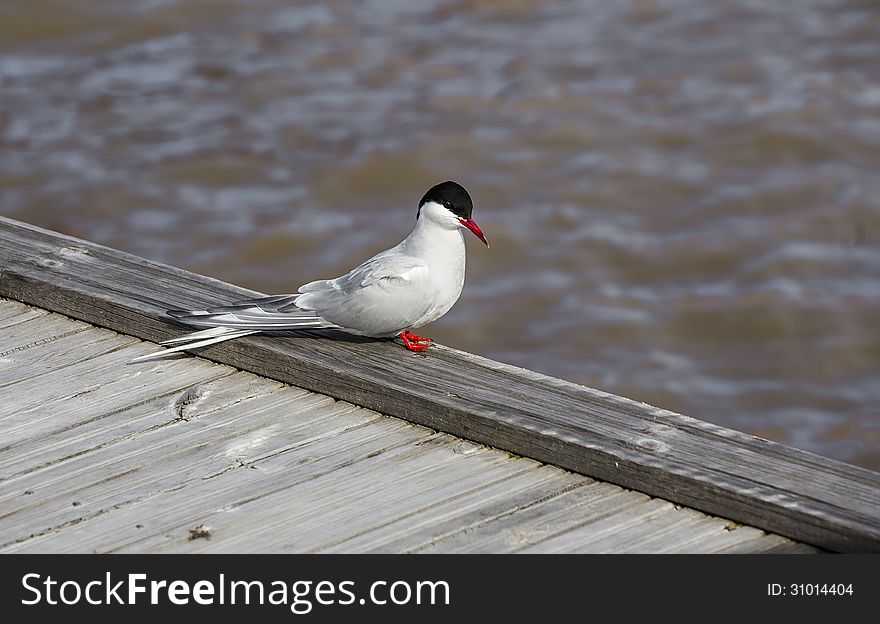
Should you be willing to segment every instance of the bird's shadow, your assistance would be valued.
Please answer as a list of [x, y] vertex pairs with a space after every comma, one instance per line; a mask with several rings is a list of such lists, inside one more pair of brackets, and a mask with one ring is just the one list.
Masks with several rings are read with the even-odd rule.
[[315, 339], [328, 339], [356, 344], [389, 342], [394, 341], [396, 337], [378, 338], [354, 335], [343, 331], [331, 329], [316, 329], [312, 330], [301, 330], [267, 331], [261, 332], [255, 336], [285, 337]]

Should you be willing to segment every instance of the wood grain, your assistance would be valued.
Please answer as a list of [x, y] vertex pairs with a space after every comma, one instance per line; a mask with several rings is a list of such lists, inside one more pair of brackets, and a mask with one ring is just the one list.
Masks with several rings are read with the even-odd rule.
[[[674, 550], [699, 538], [699, 553], [734, 547], [746, 552], [799, 548], [808, 553], [816, 549], [752, 528], [740, 527], [740, 535], [749, 539], [730, 540], [724, 528], [732, 523], [622, 488], [422, 427], [322, 395], [195, 357], [134, 367], [122, 363], [156, 347], [149, 343], [0, 298], [0, 318], [20, 320], [0, 328], [0, 344], [30, 340], [32, 332], [49, 337], [13, 350], [0, 363], [12, 372], [3, 391], [9, 400], [0, 409], [0, 550], [12, 552], [437, 552], [506, 552], [559, 550], [558, 537], [570, 531], [578, 538], [562, 540], [578, 550], [608, 550], [614, 544], [644, 552]], [[644, 507], [646, 501], [670, 510], [661, 521], [602, 523], [609, 516]], [[100, 350], [83, 353], [84, 345], [101, 344]]]
[[[249, 337], [203, 349], [198, 355], [409, 421], [777, 533], [831, 550], [853, 552], [880, 552], [880, 474], [585, 387], [440, 346], [424, 354], [412, 354], [389, 342], [354, 338], [338, 332], [321, 332]], [[162, 319], [163, 310], [223, 303], [255, 293], [222, 282], [7, 219], [0, 219], [0, 295], [150, 341], [179, 335], [181, 330]]]

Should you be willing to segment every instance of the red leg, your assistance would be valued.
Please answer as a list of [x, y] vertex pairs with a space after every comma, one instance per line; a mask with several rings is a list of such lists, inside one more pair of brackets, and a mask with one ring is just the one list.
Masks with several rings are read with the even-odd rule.
[[432, 339], [425, 337], [418, 336], [409, 331], [406, 331], [407, 336], [411, 341], [422, 342], [428, 342], [428, 343], [432, 342]]
[[428, 349], [431, 345], [431, 339], [414, 335], [408, 331], [404, 331], [399, 334], [399, 336], [408, 350], [416, 352], [422, 352]]

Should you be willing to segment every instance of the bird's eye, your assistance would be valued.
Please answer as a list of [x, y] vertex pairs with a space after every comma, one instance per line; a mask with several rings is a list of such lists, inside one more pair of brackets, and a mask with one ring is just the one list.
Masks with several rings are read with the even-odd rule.
[[447, 209], [452, 210], [453, 207], [451, 202], [449, 201], [444, 201], [443, 204]]

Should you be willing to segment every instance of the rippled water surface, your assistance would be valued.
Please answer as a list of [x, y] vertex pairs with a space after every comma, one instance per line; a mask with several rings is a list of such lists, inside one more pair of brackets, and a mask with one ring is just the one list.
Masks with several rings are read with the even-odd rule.
[[432, 1], [130, 0], [0, 0], [0, 210], [3, 214], [267, 292], [287, 292], [312, 279], [335, 276], [409, 232], [423, 190], [437, 181], [456, 178], [472, 191], [476, 218], [493, 244], [487, 251], [471, 236], [468, 281], [458, 306], [424, 333], [452, 345], [871, 468], [880, 469], [880, 43], [880, 6], [874, 0], [796, 0], [790, 3], [735, 0]]

